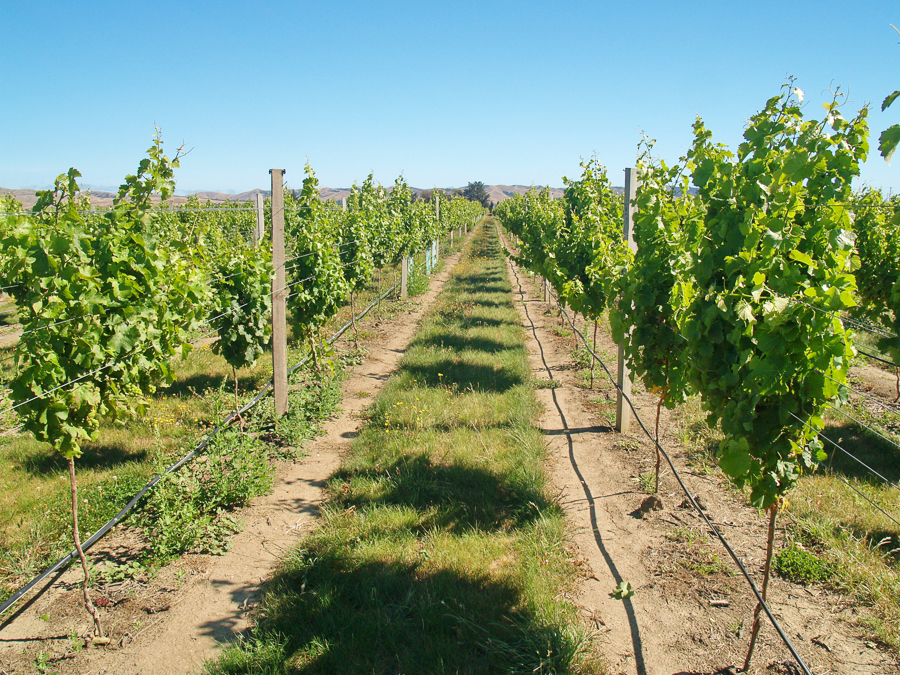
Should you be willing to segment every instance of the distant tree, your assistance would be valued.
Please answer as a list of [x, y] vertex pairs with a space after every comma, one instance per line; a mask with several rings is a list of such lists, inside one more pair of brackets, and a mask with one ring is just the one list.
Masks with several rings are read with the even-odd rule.
[[415, 196], [416, 199], [420, 201], [430, 201], [432, 197], [433, 190], [420, 190]]
[[462, 194], [467, 200], [480, 202], [486, 209], [490, 204], [490, 196], [482, 182], [471, 182], [462, 190]]

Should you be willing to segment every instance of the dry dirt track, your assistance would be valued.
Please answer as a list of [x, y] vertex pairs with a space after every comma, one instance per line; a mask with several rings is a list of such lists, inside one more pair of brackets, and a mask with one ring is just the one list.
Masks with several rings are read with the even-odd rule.
[[[586, 562], [584, 578], [574, 601], [598, 631], [598, 644], [613, 674], [664, 675], [738, 672], [745, 654], [754, 604], [748, 586], [692, 509], [681, 506], [684, 496], [670, 474], [660, 484], [665, 510], [643, 514], [639, 509], [647, 494], [638, 487], [636, 477], [650, 471], [652, 447], [635, 423], [629, 435], [620, 435], [599, 413], [607, 400], [615, 401], [615, 390], [598, 367], [595, 392], [576, 386], [571, 355], [572, 339], [556, 337], [560, 319], [542, 303], [540, 290], [527, 275], [510, 264], [510, 276], [527, 335], [532, 371], [537, 380], [555, 380], [555, 386], [537, 389], [545, 410], [540, 422], [550, 447], [552, 477], [571, 524], [573, 542]], [[897, 660], [866, 641], [852, 624], [854, 610], [832, 594], [775, 579], [770, 587], [770, 605], [805, 662], [816, 675], [828, 673], [899, 673]], [[763, 519], [717, 480], [679, 468], [690, 490], [701, 498], [710, 516], [742, 558], [750, 573], [761, 579], [765, 540]], [[791, 674], [790, 655], [773, 628], [765, 624], [750, 672]], [[633, 398], [643, 420], [655, 420], [656, 398], [638, 391]], [[661, 426], [663, 447], [674, 447], [674, 419], [665, 410]], [[623, 602], [611, 596], [619, 581], [629, 581], [636, 594]], [[615, 346], [605, 333], [598, 348], [615, 355]], [[676, 450], [676, 468], [687, 464]], [[713, 601], [728, 602], [728, 607], [711, 607]]]

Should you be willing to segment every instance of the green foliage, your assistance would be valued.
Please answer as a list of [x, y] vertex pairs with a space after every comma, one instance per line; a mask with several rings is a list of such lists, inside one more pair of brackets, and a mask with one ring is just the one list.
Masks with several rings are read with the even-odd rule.
[[355, 292], [365, 286], [371, 278], [374, 270], [374, 258], [371, 239], [372, 233], [365, 213], [359, 210], [352, 210], [344, 220], [339, 234], [340, 244], [339, 255], [343, 270], [343, 274], [348, 284], [349, 292]]
[[859, 312], [863, 317], [879, 324], [891, 335], [879, 338], [878, 348], [891, 355], [894, 362], [900, 363], [900, 316], [900, 196], [894, 196], [887, 201], [878, 190], [867, 190], [857, 197], [856, 204], [856, 219], [854, 224], [858, 262], [854, 270], [859, 292], [860, 303]]
[[348, 209], [350, 218], [364, 222], [368, 231], [373, 264], [377, 267], [382, 267], [395, 259], [398, 245], [397, 234], [398, 222], [388, 210], [386, 190], [374, 181], [373, 175], [369, 174], [361, 186], [354, 185], [348, 198]]
[[204, 302], [203, 280], [185, 243], [179, 240], [157, 242], [148, 234], [155, 217], [149, 200], [154, 189], [167, 196], [174, 187], [171, 177], [179, 159], [170, 160], [163, 154], [158, 133], [147, 158], [141, 161], [137, 174], [126, 178], [112, 209], [96, 222], [87, 223], [78, 210], [78, 172], [74, 169], [57, 178], [54, 189], [42, 192], [31, 216], [7, 215], [8, 233], [2, 244], [9, 256], [4, 262], [3, 276], [20, 309], [19, 317], [24, 329], [15, 351], [20, 368], [11, 386], [11, 396], [27, 429], [69, 458], [80, 456], [82, 444], [95, 435], [101, 415], [116, 420], [145, 409], [146, 399], [158, 381], [173, 382], [170, 356], [188, 351], [188, 332], [195, 324]]
[[293, 244], [292, 255], [297, 257], [289, 264], [293, 267], [287, 282], [289, 290], [288, 303], [296, 337], [311, 338], [325, 322], [337, 312], [349, 292], [349, 285], [344, 275], [338, 245], [338, 232], [334, 220], [318, 197], [318, 182], [311, 167], [307, 165], [303, 189], [296, 203], [286, 194], [286, 230]]
[[833, 574], [832, 566], [813, 553], [792, 543], [792, 544], [778, 552], [773, 559], [773, 567], [780, 576], [793, 582], [805, 584], [812, 583], [821, 583], [829, 580]]
[[616, 278], [631, 259], [631, 252], [621, 239], [622, 199], [613, 192], [605, 171], [596, 158], [582, 163], [583, 174], [580, 181], [564, 180], [567, 186], [563, 200], [553, 200], [547, 191], [530, 190], [523, 196], [504, 201], [494, 211], [506, 228], [522, 240], [516, 261], [547, 279], [565, 304], [593, 319], [602, 315], [616, 293]]
[[688, 157], [694, 166], [693, 179], [706, 206], [704, 235], [688, 266], [689, 277], [675, 287], [675, 304], [686, 307], [679, 317], [679, 328], [688, 341], [685, 354], [691, 369], [691, 382], [701, 394], [711, 422], [720, 421], [725, 434], [720, 467], [738, 487], [749, 484], [754, 505], [769, 507], [824, 455], [816, 434], [823, 426], [821, 415], [824, 404], [837, 396], [853, 355], [847, 333], [835, 313], [855, 306], [856, 283], [848, 268], [853, 246], [849, 211], [844, 206], [850, 195], [850, 183], [868, 152], [865, 108], [852, 122], [842, 119], [837, 102], [829, 103], [826, 122], [804, 121], [798, 101], [802, 93], [795, 88], [770, 99], [763, 110], [752, 117], [736, 157], [716, 144], [699, 119], [694, 126], [696, 140]]
[[583, 171], [581, 180], [575, 182], [563, 177], [566, 187], [563, 199], [565, 210], [565, 225], [559, 231], [554, 250], [557, 272], [566, 278], [562, 283], [551, 278], [565, 304], [593, 319], [598, 319], [611, 303], [616, 294], [616, 280], [632, 259], [632, 252], [625, 243], [622, 236], [623, 208], [622, 198], [614, 193], [604, 167], [594, 158], [581, 164]]
[[248, 435], [226, 432], [221, 432], [210, 444], [205, 453], [177, 472], [163, 476], [141, 509], [136, 519], [148, 541], [149, 558], [162, 562], [190, 551], [219, 553], [227, 549], [228, 536], [238, 529], [235, 520], [226, 514], [226, 510], [243, 505], [255, 496], [267, 493], [272, 487], [272, 472], [266, 453], [258, 442]]
[[217, 330], [219, 339], [212, 344], [213, 352], [223, 356], [228, 364], [237, 369], [253, 365], [268, 344], [271, 333], [271, 285], [272, 271], [270, 250], [263, 246], [241, 246], [212, 269], [216, 276], [211, 281], [213, 295], [211, 325]]

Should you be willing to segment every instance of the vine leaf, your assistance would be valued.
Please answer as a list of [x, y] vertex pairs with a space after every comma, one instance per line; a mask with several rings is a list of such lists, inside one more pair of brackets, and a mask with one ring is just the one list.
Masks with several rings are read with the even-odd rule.
[[631, 584], [626, 581], [621, 581], [615, 588], [612, 594], [612, 597], [619, 600], [623, 600], [634, 596], [635, 591]]
[[[879, 140], [879, 150], [882, 156], [890, 166], [893, 155], [900, 141], [900, 124], [896, 124], [882, 131]], [[900, 94], [900, 92], [895, 92], [895, 94]]]

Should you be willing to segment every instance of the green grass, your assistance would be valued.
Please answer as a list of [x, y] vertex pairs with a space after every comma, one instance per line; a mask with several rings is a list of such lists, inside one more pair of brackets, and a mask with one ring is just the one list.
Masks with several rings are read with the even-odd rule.
[[266, 592], [257, 616], [253, 637], [231, 646], [217, 662], [207, 665], [207, 673], [553, 673], [596, 672], [598, 667], [572, 606], [557, 598], [574, 580], [574, 568], [564, 545], [565, 525], [560, 508], [548, 496], [543, 436], [532, 424], [538, 414], [519, 319], [514, 307], [494, 227], [484, 226], [424, 320], [400, 366], [367, 412], [367, 421], [340, 470], [330, 478], [320, 526], [289, 554]]

